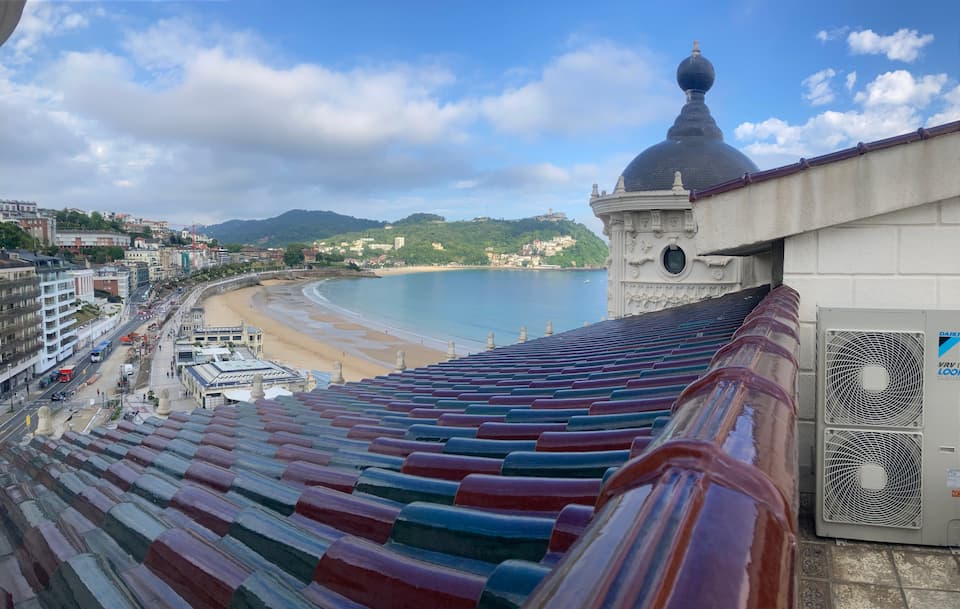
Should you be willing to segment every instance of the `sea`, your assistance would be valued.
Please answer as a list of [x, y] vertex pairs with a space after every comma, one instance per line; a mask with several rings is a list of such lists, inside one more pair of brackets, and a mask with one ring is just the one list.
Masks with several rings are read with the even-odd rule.
[[553, 270], [463, 269], [448, 271], [390, 275], [376, 279], [364, 278], [329, 279], [307, 284], [303, 287], [303, 295], [317, 306], [376, 329], [394, 333], [403, 338], [445, 351], [449, 341], [454, 341], [458, 356], [485, 349], [488, 333], [493, 332], [496, 345], [501, 346], [517, 342], [521, 327], [525, 326], [529, 340], [543, 336], [549, 320], [556, 333], [603, 320], [606, 314], [606, 296], [607, 280], [605, 270]]

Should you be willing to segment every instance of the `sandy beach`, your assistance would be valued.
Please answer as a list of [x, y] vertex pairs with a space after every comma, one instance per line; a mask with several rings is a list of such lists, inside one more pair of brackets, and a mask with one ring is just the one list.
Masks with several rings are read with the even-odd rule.
[[[235, 325], [241, 322], [261, 328], [264, 333], [264, 357], [300, 369], [331, 372], [335, 361], [343, 361], [343, 376], [348, 380], [358, 380], [388, 373], [393, 370], [398, 349], [405, 352], [407, 368], [422, 366], [444, 360], [445, 353], [339, 317], [321, 309], [302, 295], [303, 281], [265, 281], [262, 286], [250, 287], [210, 297], [202, 303], [208, 325]], [[448, 270], [444, 267], [425, 267], [429, 269]]]

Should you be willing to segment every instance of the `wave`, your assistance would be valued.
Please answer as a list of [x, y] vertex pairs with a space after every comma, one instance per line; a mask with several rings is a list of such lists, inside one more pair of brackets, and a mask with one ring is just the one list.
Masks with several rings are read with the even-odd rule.
[[[337, 316], [351, 320], [367, 328], [396, 336], [409, 342], [416, 343], [438, 350], [447, 351], [449, 341], [394, 323], [389, 323], [381, 319], [372, 319], [361, 312], [335, 303], [320, 292], [321, 285], [329, 280], [325, 279], [315, 282], [305, 284], [302, 289], [304, 297], [319, 307]], [[482, 350], [483, 345], [469, 344], [474, 342], [467, 339], [453, 337], [459, 354], [470, 353]]]

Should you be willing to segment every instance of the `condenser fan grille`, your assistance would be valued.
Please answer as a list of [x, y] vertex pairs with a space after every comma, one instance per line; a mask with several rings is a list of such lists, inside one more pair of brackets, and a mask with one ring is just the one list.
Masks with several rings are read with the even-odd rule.
[[827, 429], [824, 436], [823, 487], [823, 520], [850, 524], [913, 528], [920, 528], [922, 517], [921, 485], [922, 481], [922, 434], [913, 433], [836, 429]]
[[923, 381], [923, 334], [911, 332], [828, 331], [826, 335], [825, 362], [825, 421], [830, 424], [851, 425], [869, 425], [899, 427], [920, 427], [922, 423]]

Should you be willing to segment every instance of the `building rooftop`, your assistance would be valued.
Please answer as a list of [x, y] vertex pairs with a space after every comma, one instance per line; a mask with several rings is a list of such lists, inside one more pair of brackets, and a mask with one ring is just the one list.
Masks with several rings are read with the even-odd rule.
[[261, 374], [265, 382], [276, 382], [294, 380], [301, 378], [296, 372], [273, 362], [255, 359], [245, 359], [243, 360], [228, 360], [214, 361], [189, 367], [185, 373], [191, 375], [203, 386], [226, 386], [238, 384], [249, 384], [254, 374]]
[[830, 164], [864, 155], [868, 153], [960, 132], [960, 120], [928, 128], [921, 128], [915, 131], [892, 137], [866, 143], [860, 142], [855, 146], [807, 159], [802, 157], [798, 162], [767, 170], [747, 172], [721, 182], [715, 182], [703, 188], [692, 187], [689, 200], [693, 202], [758, 183], [795, 174], [811, 168]]
[[793, 596], [793, 552], [796, 542], [796, 409], [797, 298], [789, 288], [758, 288], [679, 308], [607, 322], [418, 369], [306, 393], [131, 423], [5, 447], [0, 455], [0, 583], [9, 606], [81, 607], [293, 607], [358, 608], [657, 607], [728, 606], [787, 607]]

